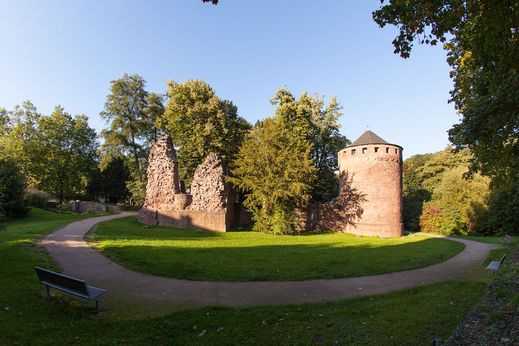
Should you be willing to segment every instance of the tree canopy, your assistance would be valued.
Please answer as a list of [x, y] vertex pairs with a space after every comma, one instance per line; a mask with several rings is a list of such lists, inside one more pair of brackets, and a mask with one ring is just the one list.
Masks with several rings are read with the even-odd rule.
[[127, 159], [130, 170], [131, 178], [128, 182], [128, 188], [132, 194], [134, 204], [140, 204], [144, 199], [146, 180], [147, 157], [150, 147], [159, 136], [157, 124], [164, 111], [163, 96], [145, 91], [146, 82], [141, 76], [124, 74], [122, 78], [111, 81], [111, 90], [106, 99], [104, 110], [99, 115], [109, 123], [109, 128], [102, 131], [101, 135], [104, 140], [102, 147], [103, 156], [101, 162], [102, 169], [114, 158], [123, 157]]
[[232, 173], [234, 177], [228, 178], [232, 183], [246, 193], [244, 204], [253, 214], [255, 230], [280, 234], [297, 232], [295, 209], [301, 206], [310, 199], [310, 194], [315, 177], [316, 169], [313, 164], [311, 156], [312, 145], [307, 141], [302, 141], [287, 128], [280, 117], [273, 117], [257, 123], [247, 136], [241, 147]]
[[516, 185], [519, 178], [519, 100], [519, 1], [472, 0], [468, 1], [446, 0], [382, 0], [382, 7], [373, 13], [374, 21], [383, 27], [388, 24], [396, 25], [400, 33], [394, 40], [395, 52], [405, 58], [409, 57], [414, 42], [433, 45], [442, 43], [447, 52], [447, 60], [452, 69], [451, 73], [454, 83], [450, 101], [454, 103], [457, 110], [461, 116], [461, 122], [453, 126], [449, 133], [450, 141], [459, 148], [469, 148], [474, 155], [472, 171], [480, 170], [484, 173]]
[[328, 201], [337, 196], [339, 191], [338, 179], [335, 173], [338, 168], [338, 152], [351, 143], [347, 138], [339, 133], [339, 120], [342, 115], [341, 107], [334, 96], [326, 106], [323, 98], [318, 96], [311, 96], [304, 92], [297, 100], [286, 88], [279, 88], [270, 103], [277, 106], [276, 115], [287, 129], [300, 141], [306, 141], [311, 144], [311, 159], [317, 171], [317, 178], [311, 192], [313, 202], [321, 202]]
[[237, 107], [230, 101], [220, 99], [209, 85], [203, 81], [197, 80], [189, 80], [183, 83], [169, 82], [167, 95], [169, 98], [164, 115], [160, 123], [165, 132], [170, 135], [177, 150], [179, 165], [179, 176], [189, 187], [197, 166], [202, 163], [206, 156], [212, 152], [217, 153], [223, 160], [226, 165], [232, 166], [244, 137], [250, 126], [246, 120], [238, 116]]
[[27, 178], [29, 186], [51, 193], [62, 201], [66, 198], [72, 198], [85, 192], [88, 173], [93, 165], [95, 165], [96, 152], [98, 145], [95, 131], [89, 127], [87, 117], [83, 115], [72, 116], [58, 105], [50, 116], [41, 115], [33, 104], [27, 101], [21, 106], [16, 106], [13, 111], [5, 113], [8, 119], [3, 136], [0, 136], [0, 156], [11, 160], [19, 166], [23, 175]]

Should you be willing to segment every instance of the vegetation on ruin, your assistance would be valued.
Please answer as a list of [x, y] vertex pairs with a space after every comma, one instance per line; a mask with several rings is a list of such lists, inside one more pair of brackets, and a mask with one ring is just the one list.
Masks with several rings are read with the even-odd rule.
[[128, 267], [140, 271], [162, 276], [196, 280], [255, 281], [280, 280], [299, 280], [350, 277], [379, 274], [417, 268], [444, 261], [463, 249], [463, 245], [452, 241], [416, 235], [398, 238], [386, 238], [362, 237], [349, 234], [316, 234], [293, 236], [279, 236], [254, 232], [230, 232], [224, 233], [174, 229], [166, 227], [156, 226], [151, 229], [138, 223], [133, 216], [100, 224], [93, 235], [92, 244], [104, 254]]
[[211, 308], [163, 314], [140, 312], [126, 312], [124, 307], [104, 312], [99, 316], [94, 315], [91, 305], [62, 295], [51, 299], [45, 298], [45, 290], [37, 280], [32, 267], [36, 264], [58, 269], [36, 243], [44, 235], [69, 222], [77, 220], [82, 216], [66, 214], [59, 214], [33, 209], [28, 218], [8, 223], [6, 232], [0, 232], [0, 251], [4, 260], [0, 262], [0, 271], [2, 275], [2, 294], [0, 298], [0, 321], [2, 328], [0, 335], [0, 344], [133, 344], [138, 345], [155, 343], [196, 344], [313, 344], [317, 342], [332, 343], [336, 340], [342, 343], [401, 345], [406, 344], [429, 344], [433, 338], [439, 336], [444, 340], [450, 335], [469, 309], [479, 300], [485, 289], [485, 284], [472, 282], [448, 282], [382, 295], [331, 303], [266, 307], [241, 309]]

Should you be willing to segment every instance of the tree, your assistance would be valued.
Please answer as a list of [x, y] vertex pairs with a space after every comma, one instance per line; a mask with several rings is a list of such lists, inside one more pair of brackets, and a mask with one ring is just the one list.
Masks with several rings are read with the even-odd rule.
[[38, 123], [42, 115], [38, 112], [36, 107], [29, 101], [25, 101], [21, 106], [16, 105], [13, 111], [7, 112], [4, 109], [2, 117], [3, 129], [2, 128], [3, 135], [0, 136], [0, 158], [5, 158], [11, 160], [16, 163], [21, 170], [22, 174], [26, 176], [29, 186], [35, 186], [39, 184], [40, 179], [38, 173], [38, 163], [43, 157], [41, 153], [42, 145], [39, 141], [38, 136]]
[[307, 141], [312, 145], [311, 156], [313, 163], [317, 170], [317, 177], [316, 182], [312, 189], [312, 201], [317, 202], [329, 201], [338, 195], [339, 189], [338, 177], [335, 173], [338, 168], [338, 152], [351, 143], [347, 138], [339, 133], [339, 119], [342, 115], [341, 107], [334, 96], [325, 108], [324, 98], [317, 96], [309, 96], [305, 91], [298, 100], [285, 88], [279, 88], [271, 101], [272, 105], [277, 105], [276, 116], [280, 118], [283, 124], [291, 133], [302, 141]]
[[273, 117], [257, 123], [253, 129], [247, 136], [241, 147], [232, 173], [233, 177], [229, 178], [230, 182], [246, 193], [244, 204], [252, 212], [255, 223], [253, 230], [281, 234], [297, 232], [298, 230], [295, 209], [305, 204], [310, 198], [310, 194], [316, 171], [311, 158], [312, 145], [306, 141], [302, 141], [290, 132], [279, 117]]
[[102, 170], [98, 167], [92, 170], [87, 189], [87, 193], [91, 199], [103, 198], [106, 202], [116, 203], [126, 201], [130, 195], [126, 185], [128, 180], [130, 180], [130, 173], [125, 160], [119, 157], [120, 158], [113, 158]]
[[101, 135], [104, 139], [102, 150], [103, 154], [101, 166], [105, 167], [114, 157], [127, 157], [132, 179], [128, 183], [128, 187], [133, 195], [135, 204], [139, 204], [143, 201], [146, 179], [147, 156], [151, 145], [157, 138], [158, 132], [156, 124], [163, 111], [162, 98], [159, 94], [148, 93], [145, 89], [146, 82], [141, 76], [124, 74], [122, 78], [111, 82], [111, 91], [106, 100], [104, 110], [99, 114], [110, 124], [108, 129], [102, 131]]
[[28, 210], [25, 205], [24, 199], [25, 179], [18, 166], [13, 162], [8, 160], [0, 159], [0, 220], [24, 216], [27, 214]]
[[404, 226], [407, 230], [416, 231], [420, 230], [420, 218], [422, 214], [424, 203], [430, 200], [434, 191], [440, 184], [446, 171], [461, 167], [466, 170], [469, 165], [471, 156], [468, 150], [463, 150], [455, 153], [450, 146], [444, 150], [433, 154], [427, 154], [415, 155], [405, 160], [403, 166], [403, 214]]
[[452, 69], [451, 76], [454, 81], [450, 102], [454, 102], [455, 106], [461, 117], [461, 122], [453, 126], [449, 132], [450, 141], [458, 148], [469, 148], [474, 155], [471, 168], [472, 172], [480, 170], [483, 174], [496, 177], [509, 192], [516, 190], [519, 183], [519, 81], [519, 4], [519, 0], [501, 1], [486, 0], [478, 1], [430, 0], [426, 1], [412, 0], [391, 0], [373, 13], [374, 20], [382, 27], [388, 24], [396, 25], [400, 32], [393, 42], [396, 52], [405, 58], [409, 57], [414, 42], [418, 42], [433, 45], [441, 42], [447, 52], [447, 60]]
[[220, 99], [208, 84], [199, 80], [190, 80], [183, 83], [168, 82], [168, 94], [169, 100], [161, 124], [164, 131], [170, 135], [174, 144], [177, 149], [179, 165], [179, 176], [189, 187], [196, 167], [201, 164], [207, 155], [212, 152], [217, 153], [227, 166], [232, 166], [244, 137], [250, 127], [246, 120], [238, 116], [236, 106], [230, 101]]
[[468, 169], [465, 167], [460, 166], [446, 171], [443, 175], [440, 183], [434, 190], [431, 201], [425, 203], [424, 212], [420, 219], [421, 231], [445, 234], [473, 234], [483, 228], [484, 220], [488, 211], [488, 199], [490, 191], [489, 186], [490, 179], [477, 174], [473, 175], [471, 179], [465, 179], [464, 174]]
[[36, 163], [38, 167], [37, 173], [40, 181], [37, 187], [53, 194], [62, 202], [66, 199], [72, 198], [85, 192], [88, 174], [95, 165], [98, 145], [95, 130], [89, 127], [87, 117], [83, 115], [72, 116], [64, 111], [59, 105], [49, 117], [41, 117], [38, 123], [38, 141], [42, 146], [40, 150], [41, 158]]

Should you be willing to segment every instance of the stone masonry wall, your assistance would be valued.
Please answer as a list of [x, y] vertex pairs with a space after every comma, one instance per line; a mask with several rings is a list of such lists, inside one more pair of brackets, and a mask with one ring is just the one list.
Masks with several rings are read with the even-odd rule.
[[145, 202], [143, 207], [150, 209], [170, 209], [175, 208], [175, 194], [180, 194], [180, 186], [178, 174], [178, 166], [176, 152], [169, 137], [165, 136], [157, 141], [153, 146], [149, 155], [149, 162], [147, 174], [148, 181], [147, 182]]
[[191, 187], [191, 193], [193, 197], [192, 204], [187, 208], [190, 210], [196, 210], [213, 212], [226, 210], [229, 197], [229, 187], [225, 180], [226, 170], [220, 157], [214, 153], [210, 153], [206, 158], [203, 163], [198, 166], [195, 172]]

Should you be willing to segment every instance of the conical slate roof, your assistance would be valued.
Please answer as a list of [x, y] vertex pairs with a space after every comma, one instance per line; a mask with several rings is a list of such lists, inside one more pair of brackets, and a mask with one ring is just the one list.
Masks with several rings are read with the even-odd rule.
[[356, 140], [349, 146], [354, 146], [372, 144], [390, 144], [370, 130], [367, 130]]

